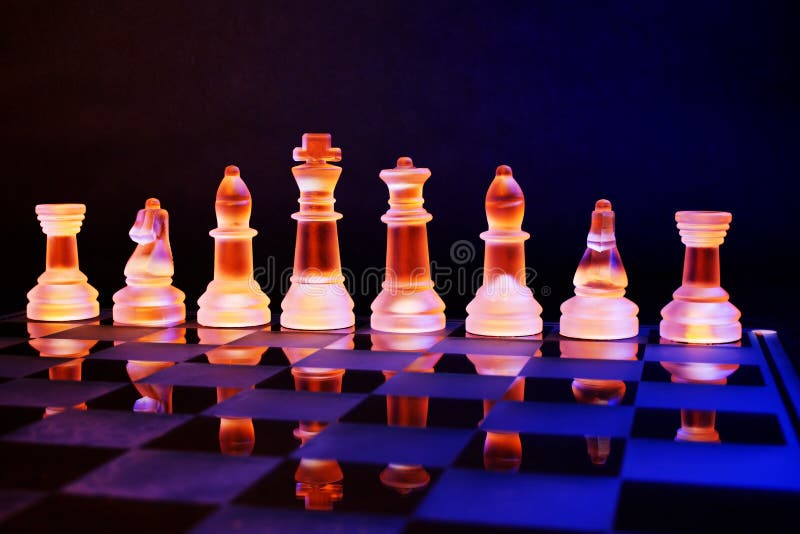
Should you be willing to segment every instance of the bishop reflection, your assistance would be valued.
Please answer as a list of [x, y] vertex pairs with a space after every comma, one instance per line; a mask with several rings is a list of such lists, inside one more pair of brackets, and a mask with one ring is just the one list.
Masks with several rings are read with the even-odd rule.
[[[561, 358], [574, 358], [598, 360], [637, 360], [638, 343], [596, 341], [592, 342], [564, 339], [559, 340]], [[609, 379], [595, 379], [575, 377], [572, 382], [572, 392], [578, 403], [607, 406], [618, 406], [625, 394], [627, 387], [624, 381]], [[587, 436], [586, 439], [588, 456], [594, 465], [604, 465], [611, 453], [611, 441], [609, 436]]]
[[[220, 345], [205, 353], [210, 365], [230, 365], [253, 366], [260, 364], [263, 353], [269, 348], [265, 346], [230, 346], [224, 344], [239, 336], [234, 331], [210, 328], [198, 328], [198, 336], [201, 344]], [[240, 417], [220, 417], [219, 442], [221, 452], [226, 455], [247, 456], [251, 454], [254, 448], [256, 436], [252, 418]], [[216, 391], [218, 404], [240, 393], [245, 388], [233, 387], [217, 387]], [[249, 388], [254, 389], [254, 385]]]

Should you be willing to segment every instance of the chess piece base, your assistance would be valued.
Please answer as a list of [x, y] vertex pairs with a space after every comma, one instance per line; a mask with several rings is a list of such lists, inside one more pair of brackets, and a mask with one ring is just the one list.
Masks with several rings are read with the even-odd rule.
[[638, 306], [625, 297], [601, 297], [577, 295], [562, 303], [559, 333], [563, 336], [571, 338], [597, 340], [610, 340], [631, 338], [637, 335], [639, 330], [638, 311]]
[[32, 320], [49, 321], [67, 321], [93, 318], [99, 315], [98, 291], [87, 282], [83, 281], [64, 284], [46, 284], [41, 282], [28, 292], [27, 317]]
[[209, 285], [206, 291], [198, 300], [199, 308], [197, 314], [197, 322], [203, 326], [220, 327], [237, 327], [256, 326], [270, 323], [271, 315], [269, 308], [269, 298], [263, 293], [254, 280], [247, 281], [225, 282], [213, 280]]
[[328, 330], [346, 328], [355, 325], [355, 317], [353, 312], [354, 302], [342, 283], [313, 283], [293, 282], [281, 304], [282, 312], [280, 319], [281, 326], [292, 329], [305, 330]]
[[437, 293], [431, 288], [418, 290], [404, 289], [390, 289], [385, 287], [371, 305], [371, 328], [376, 330], [397, 333], [420, 333], [437, 331], [445, 328], [446, 320], [444, 312], [445, 307], [444, 303]]
[[472, 301], [467, 305], [466, 331], [473, 334], [488, 336], [522, 336], [540, 334], [543, 329], [543, 322], [541, 318], [542, 307], [535, 299], [530, 289], [509, 276], [490, 284], [485, 284], [480, 287]]
[[720, 441], [719, 433], [714, 429], [703, 429], [681, 428], [676, 433], [676, 441], [698, 442], [705, 443], [719, 443]]
[[725, 343], [739, 341], [742, 336], [742, 327], [739, 321], [741, 314], [739, 310], [728, 301], [706, 302], [695, 302], [680, 300], [674, 300], [663, 308], [661, 314], [663, 319], [660, 324], [660, 334], [663, 338], [674, 341], [688, 343]]
[[148, 326], [171, 326], [185, 322], [186, 309], [184, 304], [185, 294], [173, 286], [128, 286], [114, 293], [112, 298], [115, 303], [112, 310], [114, 323], [133, 325]]

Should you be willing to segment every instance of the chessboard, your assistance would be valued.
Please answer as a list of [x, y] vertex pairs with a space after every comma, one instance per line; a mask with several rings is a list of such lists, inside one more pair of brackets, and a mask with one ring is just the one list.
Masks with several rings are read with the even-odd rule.
[[642, 327], [638, 337], [614, 342], [575, 341], [560, 337], [554, 324], [536, 336], [509, 339], [468, 337], [462, 321], [449, 321], [445, 330], [418, 335], [377, 333], [362, 319], [351, 329], [333, 332], [285, 331], [278, 324], [255, 328], [208, 329], [192, 321], [172, 328], [117, 326], [106, 311], [98, 319], [65, 323], [28, 322], [22, 314], [0, 320], [0, 455], [3, 459], [0, 516], [2, 531], [163, 532], [537, 532], [762, 530], [769, 525], [792, 525], [800, 499], [800, 451], [798, 447], [800, 382], [774, 331], [748, 330], [736, 344], [699, 347], [660, 340], [657, 328]]

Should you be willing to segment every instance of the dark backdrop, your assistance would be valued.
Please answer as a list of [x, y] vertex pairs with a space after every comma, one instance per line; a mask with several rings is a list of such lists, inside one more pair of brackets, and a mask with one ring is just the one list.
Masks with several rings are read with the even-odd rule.
[[[743, 312], [745, 326], [793, 327], [797, 306], [797, 168], [799, 83], [797, 70], [798, 18], [790, 3], [770, 2], [363, 2], [24, 2], [3, 2], [0, 19], [2, 123], [0, 130], [5, 214], [2, 303], [4, 313], [25, 308], [25, 294], [43, 269], [45, 242], [32, 207], [43, 202], [83, 202], [89, 209], [79, 240], [81, 267], [100, 291], [103, 306], [124, 283], [123, 267], [134, 246], [126, 234], [147, 196], [158, 196], [170, 213], [177, 286], [185, 291], [192, 308], [212, 276], [213, 196], [226, 164], [238, 164], [253, 195], [256, 265], [267, 265], [271, 255], [279, 270], [292, 264], [297, 189], [290, 172], [292, 149], [305, 131], [329, 131], [343, 152], [342, 177], [336, 191], [342, 262], [356, 273], [384, 262], [386, 190], [377, 173], [405, 154], [434, 173], [425, 188], [426, 207], [435, 216], [429, 227], [431, 258], [443, 266], [459, 267], [450, 258], [451, 244], [462, 239], [482, 247], [478, 234], [485, 229], [483, 198], [498, 163], [511, 165], [526, 194], [527, 263], [538, 272], [532, 284], [549, 320], [558, 320], [558, 305], [573, 292], [571, 280], [584, 247], [593, 201], [606, 196], [617, 212], [619, 246], [630, 278], [629, 296], [641, 305], [641, 321], [652, 324], [680, 281], [683, 251], [672, 216], [678, 209], [714, 209], [734, 212], [733, 224], [722, 252], [723, 283]], [[460, 317], [471, 295], [445, 294], [449, 316]], [[375, 291], [355, 297], [358, 313], [365, 314]], [[279, 311], [280, 290], [270, 291], [273, 313]], [[466, 268], [481, 266], [481, 249]]]

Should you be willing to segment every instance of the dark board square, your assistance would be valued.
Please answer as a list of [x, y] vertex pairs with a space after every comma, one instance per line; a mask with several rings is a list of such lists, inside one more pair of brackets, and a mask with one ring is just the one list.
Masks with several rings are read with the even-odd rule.
[[143, 501], [64, 495], [54, 495], [21, 512], [2, 526], [6, 532], [51, 532], [54, 525], [80, 525], [80, 532], [88, 534], [111, 532], [137, 534], [156, 530], [164, 532], [183, 532], [211, 513], [214, 507], [172, 502], [168, 503], [148, 502]]
[[[310, 490], [302, 483], [309, 484], [316, 479], [328, 484], [327, 504], [334, 513], [363, 513], [385, 515], [406, 516], [412, 514], [439, 475], [439, 470], [414, 465], [417, 486], [413, 489], [397, 485], [401, 478], [393, 476], [393, 470], [404, 469], [405, 481], [409, 481], [408, 471], [412, 466], [369, 465], [329, 460], [296, 459], [285, 462], [256, 483], [236, 500], [237, 504], [274, 507], [302, 510], [308, 508], [304, 493]], [[319, 506], [318, 500], [314, 505]]]
[[[566, 475], [601, 476], [609, 476], [614, 477], [619, 475], [624, 454], [625, 439], [602, 436], [575, 436], [509, 433], [489, 433], [481, 431], [476, 434], [455, 462], [455, 467], [502, 472], [533, 472]], [[593, 451], [601, 450], [601, 454], [592, 457], [589, 452], [590, 443]]]
[[652, 382], [672, 382], [673, 370], [676, 376], [695, 377], [701, 378], [705, 377], [714, 378], [727, 376], [725, 385], [764, 386], [764, 380], [758, 365], [739, 365], [733, 369], [733, 364], [725, 364], [685, 363], [646, 361], [644, 365], [641, 380]]
[[4, 406], [0, 406], [0, 436], [24, 426], [42, 419], [44, 412], [44, 408], [32, 407]]
[[[688, 418], [706, 421], [713, 420], [715, 429], [722, 443], [734, 443], [776, 445], [783, 445], [785, 441], [779, 421], [774, 414], [745, 413], [693, 410], [683, 410]], [[674, 409], [638, 408], [635, 413], [631, 436], [635, 438], [645, 438], [675, 440], [677, 431], [681, 428], [681, 410]]]
[[[285, 353], [280, 347], [231, 347], [226, 345], [211, 350], [209, 354], [201, 354], [188, 360], [186, 362], [216, 364], [223, 363], [230, 364], [244, 361], [248, 366], [255, 360], [254, 355], [260, 355], [256, 365], [262, 365], [280, 367], [289, 366], [290, 362]], [[238, 355], [234, 351], [240, 350], [247, 351]]]
[[[12, 490], [0, 489], [0, 521], [4, 521], [27, 507], [29, 507], [46, 496], [47, 494], [44, 492], [28, 490]], [[4, 529], [7, 526], [3, 525]]]
[[54, 490], [82, 476], [120, 454], [123, 450], [22, 443], [0, 442], [0, 455], [4, 458], [14, 460], [7, 463], [0, 476], [0, 487], [10, 489]]
[[[107, 382], [123, 382], [127, 383], [131, 382], [130, 376], [127, 369], [127, 362], [116, 360], [94, 360], [85, 358], [80, 361], [80, 373], [81, 381], [88, 382], [106, 381]], [[61, 366], [68, 366], [73, 362], [66, 362]]]
[[343, 376], [342, 387], [342, 392], [347, 393], [371, 393], [380, 386], [387, 380], [386, 376], [380, 371], [346, 370]]
[[475, 374], [478, 374], [473, 363], [468, 359], [466, 355], [460, 354], [444, 354], [435, 365], [434, 370], [437, 373]]
[[765, 529], [775, 529], [779, 531], [790, 531], [795, 523], [798, 500], [797, 494], [772, 491], [759, 491], [737, 488], [624, 482], [621, 488], [615, 526], [619, 530], [645, 532], [759, 532]]
[[215, 388], [203, 387], [175, 386], [158, 386], [154, 389], [144, 389], [154, 387], [143, 384], [138, 386], [150, 395], [158, 394], [158, 397], [148, 397], [159, 401], [157, 408], [151, 409], [147, 407], [155, 404], [151, 402], [138, 402], [146, 396], [136, 386], [129, 384], [121, 388], [87, 403], [90, 409], [120, 410], [127, 411], [154, 411], [158, 413], [197, 414], [217, 403], [217, 393]]
[[300, 440], [293, 434], [299, 422], [265, 420], [248, 418], [223, 418], [199, 416], [147, 444], [147, 448], [182, 451], [196, 451], [246, 456], [251, 455], [284, 456], [300, 446]]
[[[571, 404], [580, 403], [573, 387], [581, 388], [580, 380], [574, 385], [575, 380], [568, 379], [543, 378], [525, 377], [524, 398], [525, 402], [549, 402]], [[608, 381], [596, 381], [598, 394], [602, 391], [602, 384], [608, 385], [609, 390], [616, 392], [610, 396], [615, 400], [609, 403], [627, 406], [633, 405], [636, 398], [639, 383], [632, 381]], [[588, 392], [585, 397], [587, 401], [593, 397]], [[578, 398], [584, 398], [579, 393]], [[625, 384], [623, 389], [620, 383]], [[619, 392], [623, 395], [618, 398]]]
[[428, 427], [475, 428], [483, 417], [483, 404], [482, 400], [415, 397], [390, 397], [375, 395], [371, 395], [341, 418], [341, 422], [364, 423], [380, 425], [388, 425], [388, 411], [391, 407], [395, 414], [398, 426], [404, 421], [408, 424], [415, 424]]

